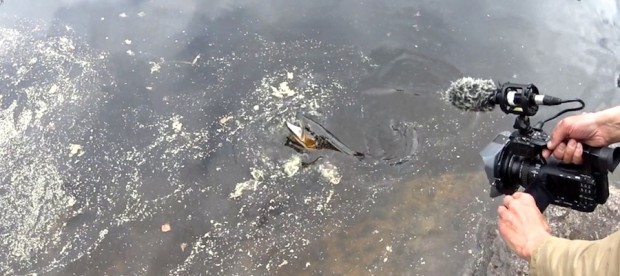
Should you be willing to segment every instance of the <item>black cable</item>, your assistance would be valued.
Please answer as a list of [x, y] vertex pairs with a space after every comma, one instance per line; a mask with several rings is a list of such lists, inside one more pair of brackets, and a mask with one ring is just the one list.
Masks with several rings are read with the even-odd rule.
[[581, 106], [579, 107], [571, 108], [563, 110], [556, 114], [556, 115], [545, 120], [537, 123], [537, 127], [538, 129], [542, 129], [545, 123], [554, 119], [555, 119], [565, 113], [573, 111], [577, 111], [581, 110], [585, 107], [585, 103], [580, 99], [572, 99], [570, 100], [565, 100], [561, 102], [561, 104], [573, 102], [578, 102]]

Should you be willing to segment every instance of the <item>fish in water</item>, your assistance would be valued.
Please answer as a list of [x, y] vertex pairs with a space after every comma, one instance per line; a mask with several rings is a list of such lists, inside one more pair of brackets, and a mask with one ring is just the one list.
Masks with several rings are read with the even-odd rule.
[[286, 145], [300, 152], [310, 151], [315, 150], [328, 149], [341, 152], [356, 157], [360, 160], [364, 158], [364, 154], [353, 150], [347, 146], [326, 129], [322, 125], [308, 117], [302, 114], [298, 114], [298, 118], [300, 122], [299, 126], [289, 122], [286, 122], [286, 126], [291, 133], [287, 140]]

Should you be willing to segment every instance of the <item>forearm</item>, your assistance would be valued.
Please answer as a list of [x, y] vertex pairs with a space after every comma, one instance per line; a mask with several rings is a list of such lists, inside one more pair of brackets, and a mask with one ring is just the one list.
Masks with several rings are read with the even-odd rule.
[[597, 112], [598, 116], [597, 121], [600, 126], [605, 132], [608, 136], [609, 143], [615, 143], [620, 142], [620, 106], [616, 107]]
[[620, 230], [604, 239], [595, 241], [571, 240], [551, 237], [535, 250], [530, 262], [530, 271], [531, 275], [618, 275], [620, 271]]

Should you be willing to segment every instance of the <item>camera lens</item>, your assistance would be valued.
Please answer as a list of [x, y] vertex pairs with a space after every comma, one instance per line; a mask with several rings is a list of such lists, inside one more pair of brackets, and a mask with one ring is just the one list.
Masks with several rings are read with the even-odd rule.
[[[503, 194], [512, 194], [518, 190], [520, 180], [513, 176], [515, 176], [514, 172], [520, 170], [520, 162], [516, 161], [519, 158], [513, 154], [509, 154], [504, 148], [504, 150], [499, 159], [497, 167], [497, 174], [501, 180], [496, 183], [496, 187], [499, 192]], [[515, 175], [517, 176], [520, 174]]]
[[500, 164], [500, 174], [503, 184], [500, 191], [505, 194], [511, 194], [518, 190], [519, 186], [527, 187], [536, 180], [540, 173], [540, 167], [535, 159], [529, 158], [525, 158], [521, 156], [513, 154], [509, 154], [502, 157]]

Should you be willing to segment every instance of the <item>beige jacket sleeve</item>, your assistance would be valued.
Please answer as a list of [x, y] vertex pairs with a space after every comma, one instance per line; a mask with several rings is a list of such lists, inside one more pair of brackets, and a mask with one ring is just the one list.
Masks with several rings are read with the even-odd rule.
[[531, 258], [530, 265], [530, 275], [556, 275], [560, 276], [567, 275], [620, 275], [620, 231], [619, 231], [603, 239], [594, 241], [575, 240], [571, 240], [554, 237], [549, 238], [540, 246], [535, 251]]

